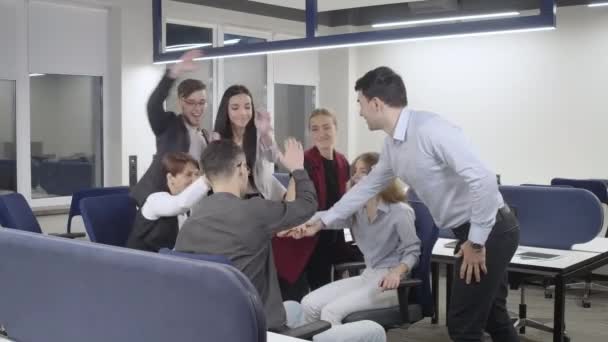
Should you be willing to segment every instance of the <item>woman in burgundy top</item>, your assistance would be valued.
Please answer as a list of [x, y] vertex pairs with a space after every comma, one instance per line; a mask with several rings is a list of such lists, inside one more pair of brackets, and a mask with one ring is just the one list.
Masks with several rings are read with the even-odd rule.
[[[356, 248], [346, 244], [343, 231], [328, 231], [321, 231], [317, 236], [301, 240], [283, 239], [275, 239], [274, 247], [275, 259], [280, 279], [282, 293], [285, 300], [294, 300], [298, 301], [311, 290], [315, 290], [331, 281], [331, 268], [334, 263], [362, 260], [361, 254]], [[319, 210], [328, 210], [339, 200], [346, 191], [347, 183], [350, 177], [349, 164], [345, 156], [335, 150], [337, 130], [337, 121], [335, 115], [327, 109], [316, 109], [311, 114], [309, 120], [309, 129], [314, 146], [305, 152], [305, 167], [316, 188]]]

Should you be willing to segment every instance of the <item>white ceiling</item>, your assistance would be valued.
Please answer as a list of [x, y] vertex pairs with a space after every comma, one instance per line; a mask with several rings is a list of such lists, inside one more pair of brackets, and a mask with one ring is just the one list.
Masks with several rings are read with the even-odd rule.
[[[353, 8], [389, 4], [424, 1], [425, 0], [318, 0], [318, 8], [319, 12]], [[248, 0], [251, 1], [285, 7], [300, 9], [305, 9], [305, 0]]]

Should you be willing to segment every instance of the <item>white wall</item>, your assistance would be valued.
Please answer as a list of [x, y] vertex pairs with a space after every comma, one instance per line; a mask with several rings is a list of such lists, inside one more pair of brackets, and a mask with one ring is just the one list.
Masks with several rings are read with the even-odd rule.
[[[434, 111], [461, 126], [477, 147], [483, 160], [502, 177], [504, 183], [513, 184], [528, 182], [546, 183], [553, 177], [606, 178], [608, 171], [608, 160], [605, 156], [605, 133], [608, 126], [608, 111], [605, 99], [608, 79], [608, 8], [567, 7], [558, 9], [558, 29], [553, 31], [427, 41], [357, 48], [357, 77], [378, 66], [385, 65], [393, 68], [404, 77], [411, 107]], [[349, 117], [357, 122], [356, 152], [379, 149], [384, 135], [380, 133], [370, 133], [362, 120], [354, 113]]]
[[108, 19], [108, 9], [70, 5], [64, 2], [31, 1], [29, 7], [29, 58], [30, 72], [43, 73], [94, 75], [99, 76], [105, 74], [108, 51], [108, 39], [107, 35]]
[[15, 79], [16, 59], [16, 34], [16, 0], [0, 0], [0, 42], [2, 42], [2, 48], [0, 48], [0, 79]]
[[121, 104], [122, 120], [121, 125], [122, 153], [121, 164], [123, 184], [128, 184], [128, 155], [138, 155], [138, 174], [140, 178], [149, 165], [156, 150], [155, 138], [149, 126], [146, 114], [146, 103], [149, 96], [160, 79], [165, 69], [164, 65], [154, 65], [152, 53], [152, 2], [148, 0], [131, 0], [127, 1], [113, 0], [120, 15], [121, 67]]
[[353, 89], [356, 80], [355, 76], [356, 62], [357, 57], [353, 50], [348, 48], [325, 50], [319, 51], [319, 66], [320, 82], [318, 95], [319, 99], [319, 106], [333, 110], [337, 117], [338, 125], [337, 150], [344, 154], [350, 159], [355, 158], [356, 150], [356, 122], [354, 119], [356, 109], [355, 106], [355, 95]]
[[15, 144], [15, 82], [13, 81], [0, 80], [0, 159], [8, 159], [14, 157], [15, 151], [8, 151], [5, 155], [5, 143]]
[[14, 144], [15, 130], [15, 82], [7, 81], [16, 79], [15, 71], [16, 67], [16, 4], [15, 0], [0, 0], [0, 42], [2, 42], [2, 48], [0, 48], [0, 158], [6, 158], [10, 156], [4, 156], [4, 142], [10, 142]]

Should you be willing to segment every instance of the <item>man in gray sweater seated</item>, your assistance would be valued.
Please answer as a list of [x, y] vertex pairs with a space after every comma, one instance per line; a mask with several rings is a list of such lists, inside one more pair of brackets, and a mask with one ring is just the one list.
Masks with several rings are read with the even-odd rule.
[[[281, 162], [291, 173], [296, 185], [296, 199], [291, 202], [265, 200], [259, 197], [243, 199], [249, 185], [249, 173], [243, 149], [230, 140], [221, 140], [210, 143], [201, 156], [201, 166], [215, 194], [205, 198], [192, 209], [193, 214], [183, 225], [178, 235], [175, 250], [183, 252], [223, 255], [229, 258], [237, 268], [247, 276], [257, 290], [265, 309], [268, 329], [278, 332], [304, 324], [300, 321], [301, 309], [298, 303], [290, 302], [283, 305], [271, 245], [271, 238], [279, 231], [303, 224], [316, 212], [317, 204], [315, 189], [303, 166], [304, 155], [301, 143], [289, 138], [285, 143], [285, 153], [279, 157]], [[333, 328], [314, 337], [316, 341], [385, 341], [385, 331], [378, 325], [372, 322], [359, 322]]]

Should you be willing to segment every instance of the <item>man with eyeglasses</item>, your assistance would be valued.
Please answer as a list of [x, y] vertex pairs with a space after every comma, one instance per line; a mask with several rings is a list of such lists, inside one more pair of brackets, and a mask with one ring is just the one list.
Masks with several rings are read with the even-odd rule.
[[198, 161], [202, 152], [209, 142], [209, 133], [200, 127], [207, 103], [207, 94], [206, 85], [199, 80], [191, 79], [183, 80], [178, 86], [177, 91], [180, 114], [164, 110], [164, 103], [175, 81], [187, 72], [192, 72], [198, 68], [194, 60], [202, 55], [198, 50], [192, 50], [183, 55], [180, 62], [173, 65], [169, 68], [158, 85], [149, 98], [147, 105], [148, 119], [152, 130], [156, 137], [157, 152], [150, 166], [142, 178], [132, 189], [131, 194], [141, 208], [149, 195], [154, 192], [165, 191], [166, 180], [161, 171], [161, 160], [166, 153], [173, 152], [186, 152]]

